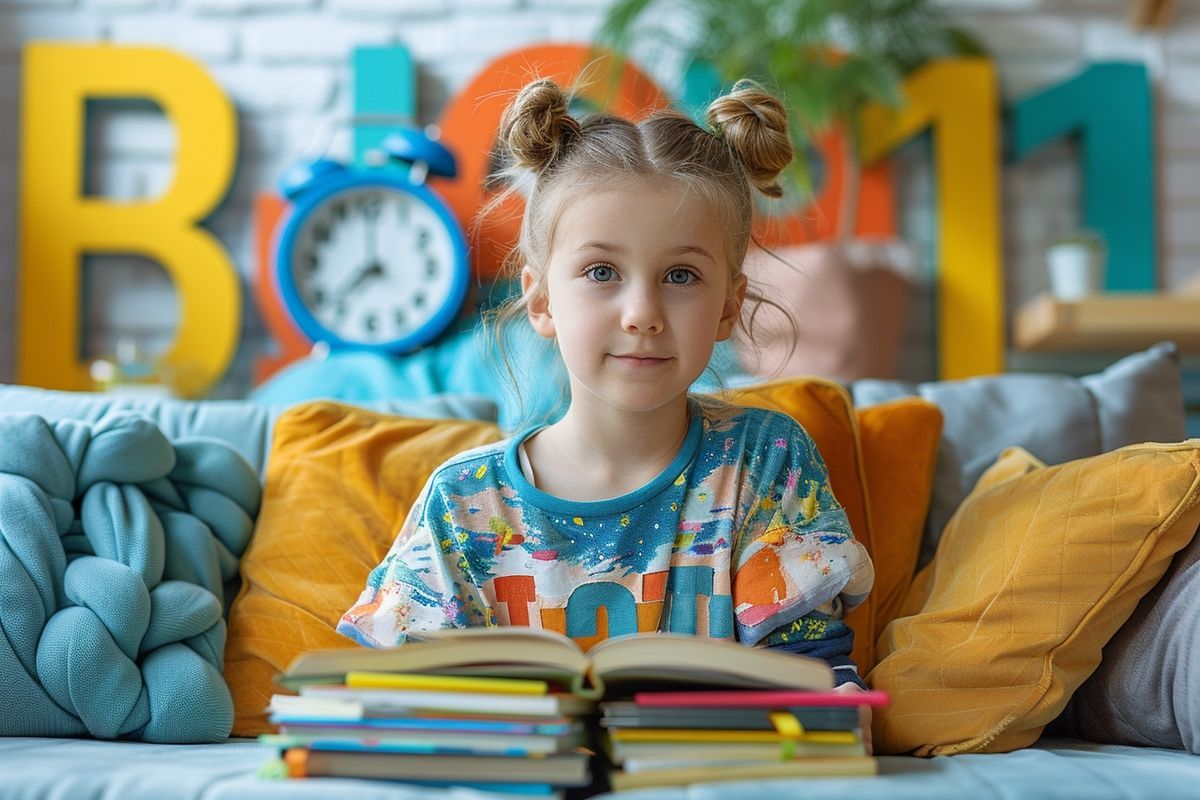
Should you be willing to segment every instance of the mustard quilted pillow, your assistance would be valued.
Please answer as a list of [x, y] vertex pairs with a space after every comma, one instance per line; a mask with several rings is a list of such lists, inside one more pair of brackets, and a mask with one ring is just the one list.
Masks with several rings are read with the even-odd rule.
[[933, 561], [914, 582], [904, 605], [910, 615], [895, 620], [880, 639], [880, 660], [867, 679], [873, 687], [891, 692], [892, 704], [877, 713], [873, 730], [877, 752], [935, 755], [969, 752], [1004, 752], [1032, 744], [1099, 663], [1102, 648], [1166, 571], [1173, 555], [1191, 539], [1200, 520], [1200, 439], [1180, 443], [1134, 445], [1097, 456], [1046, 468], [1021, 449], [1006, 450], [963, 503], [946, 528]]

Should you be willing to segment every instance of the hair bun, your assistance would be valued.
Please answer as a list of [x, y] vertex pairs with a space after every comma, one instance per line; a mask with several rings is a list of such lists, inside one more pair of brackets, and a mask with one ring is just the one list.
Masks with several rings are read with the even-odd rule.
[[793, 159], [793, 149], [789, 133], [786, 109], [780, 100], [752, 81], [739, 81], [730, 93], [714, 100], [707, 109], [706, 118], [709, 124], [724, 140], [738, 158], [755, 187], [770, 197], [782, 197], [782, 190], [777, 180], [779, 174]]
[[580, 132], [580, 124], [568, 114], [569, 94], [551, 79], [539, 79], [525, 86], [505, 111], [501, 119], [499, 136], [517, 164], [539, 173], [551, 166]]

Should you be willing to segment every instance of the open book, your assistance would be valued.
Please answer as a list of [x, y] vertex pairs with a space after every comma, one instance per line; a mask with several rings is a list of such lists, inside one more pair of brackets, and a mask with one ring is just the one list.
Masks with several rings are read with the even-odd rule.
[[415, 636], [401, 646], [384, 649], [342, 649], [313, 651], [297, 657], [277, 682], [292, 689], [306, 684], [341, 682], [349, 671], [447, 674], [531, 678], [554, 682], [580, 697], [599, 699], [612, 684], [633, 688], [680, 685], [751, 689], [819, 690], [833, 688], [833, 669], [819, 659], [747, 646], [736, 642], [665, 633], [636, 634], [604, 640], [586, 653], [572, 640], [557, 632], [523, 627], [449, 629]]

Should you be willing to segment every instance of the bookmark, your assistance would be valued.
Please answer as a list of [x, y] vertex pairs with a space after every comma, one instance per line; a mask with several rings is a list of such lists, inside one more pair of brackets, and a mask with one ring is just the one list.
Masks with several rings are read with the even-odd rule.
[[780, 745], [781, 759], [785, 761], [794, 759], [796, 755], [796, 741], [804, 737], [806, 730], [795, 715], [784, 711], [774, 711], [769, 714], [770, 721], [782, 738]]

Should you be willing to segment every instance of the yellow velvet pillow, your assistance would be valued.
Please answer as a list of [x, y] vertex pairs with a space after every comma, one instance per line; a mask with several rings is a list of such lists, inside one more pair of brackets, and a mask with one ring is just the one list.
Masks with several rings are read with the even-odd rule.
[[410, 419], [373, 413], [333, 403], [317, 402], [290, 409], [277, 420], [267, 467], [262, 505], [253, 537], [241, 561], [242, 587], [230, 611], [224, 673], [235, 704], [234, 736], [251, 736], [271, 731], [264, 710], [275, 690], [272, 679], [303, 651], [315, 649], [358, 646], [333, 629], [341, 614], [357, 599], [368, 573], [381, 561], [429, 475], [444, 461], [460, 451], [500, 439], [497, 425], [478, 421]]
[[911, 584], [919, 555], [932, 494], [932, 487], [941, 438], [943, 415], [938, 406], [921, 398], [906, 398], [856, 409], [860, 443], [864, 464], [872, 537], [869, 549], [877, 573], [870, 604], [873, 616], [869, 630], [874, 647], [870, 658], [858, 661], [860, 674], [865, 675], [871, 670], [878, 655], [878, 637], [892, 620], [901, 615], [901, 607]]
[[1164, 573], [1173, 555], [1190, 540], [1200, 519], [1200, 439], [1181, 443], [1137, 445], [1047, 468], [1023, 450], [1010, 449], [987, 471], [946, 527], [933, 561], [911, 587], [905, 606], [920, 612], [894, 620], [880, 639], [880, 661], [867, 678], [874, 687], [891, 692], [892, 703], [875, 714], [874, 739], [877, 752], [934, 755], [970, 752], [1005, 752], [1032, 744], [1098, 664], [1105, 644]]

